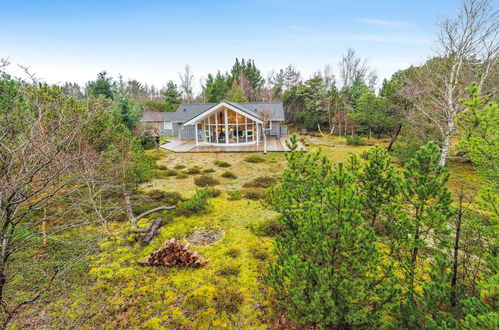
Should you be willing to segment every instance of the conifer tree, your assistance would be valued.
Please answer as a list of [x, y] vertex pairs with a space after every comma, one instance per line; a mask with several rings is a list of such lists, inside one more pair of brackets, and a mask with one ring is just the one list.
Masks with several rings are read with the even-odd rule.
[[376, 147], [361, 155], [366, 160], [358, 174], [359, 190], [361, 201], [366, 211], [366, 220], [374, 229], [378, 223], [380, 214], [393, 207], [392, 203], [399, 193], [399, 184], [400, 178], [391, 162], [391, 158], [386, 149], [380, 147]]
[[439, 147], [433, 142], [429, 142], [420, 149], [410, 161], [403, 173], [403, 179], [401, 183], [403, 201], [405, 209], [399, 215], [398, 228], [390, 233], [398, 238], [394, 251], [398, 254], [406, 294], [400, 306], [399, 325], [410, 328], [416, 327], [418, 321], [425, 308], [424, 300], [420, 301], [422, 286], [426, 280], [426, 287], [430, 284], [438, 287], [443, 283], [431, 283], [439, 279], [444, 282], [443, 277], [425, 279], [425, 273], [428, 269], [428, 263], [435, 259], [448, 257], [449, 235], [448, 225], [452, 214], [450, 205], [452, 201], [446, 186], [449, 175], [445, 169], [439, 165], [440, 155]]
[[169, 80], [171, 81], [168, 81], [166, 90], [163, 92], [164, 100], [167, 105], [166, 111], [169, 112], [175, 112], [180, 104], [181, 104], [181, 97], [179, 91], [178, 93], [177, 85], [173, 83], [173, 81]]
[[284, 228], [283, 234], [276, 238], [275, 251], [277, 258], [276, 263], [270, 267], [267, 279], [270, 286], [274, 288], [291, 317], [302, 322], [311, 323], [321, 328], [327, 327], [340, 328], [379, 326], [380, 311], [393, 294], [393, 288], [378, 289], [385, 283], [381, 269], [381, 253], [375, 242], [376, 238], [372, 229], [364, 225], [362, 207], [354, 187], [354, 178], [342, 164], [333, 167], [328, 159], [319, 151], [306, 154], [297, 150], [297, 136], [292, 136], [289, 146], [292, 151], [286, 155], [288, 166], [279, 185], [271, 189], [269, 196], [269, 204], [282, 215], [279, 220]]

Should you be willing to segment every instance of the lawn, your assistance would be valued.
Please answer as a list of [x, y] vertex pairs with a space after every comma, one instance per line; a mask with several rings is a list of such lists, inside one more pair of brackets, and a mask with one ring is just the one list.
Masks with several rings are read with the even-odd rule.
[[[183, 198], [191, 198], [196, 190], [195, 178], [205, 174], [219, 181], [215, 188], [221, 191], [220, 195], [210, 200], [211, 206], [207, 212], [193, 216], [169, 217], [159, 235], [146, 248], [133, 241], [127, 231], [128, 227], [125, 222], [115, 222], [111, 225], [113, 236], [100, 241], [92, 258], [88, 259], [85, 267], [78, 267], [73, 285], [66, 285], [64, 294], [52, 291], [35, 305], [30, 307], [22, 317], [16, 319], [15, 327], [23, 328], [37, 326], [64, 327], [112, 327], [139, 326], [147, 328], [267, 328], [276, 322], [274, 301], [263, 281], [266, 268], [271, 261], [273, 240], [266, 227], [278, 215], [268, 209], [258, 200], [230, 198], [233, 191], [245, 191], [243, 185], [259, 177], [279, 178], [286, 165], [284, 153], [271, 153], [261, 156], [264, 160], [248, 161], [251, 154], [237, 153], [174, 153], [163, 150], [150, 150], [146, 153], [153, 158], [156, 164], [155, 177], [140, 186], [139, 192], [146, 194], [154, 190], [180, 192]], [[223, 229], [223, 237], [212, 245], [192, 247], [208, 260], [208, 265], [198, 269], [182, 268], [148, 267], [139, 266], [138, 262], [171, 238], [183, 240], [197, 228], [214, 228]], [[372, 146], [346, 146], [344, 139], [336, 137], [317, 137], [307, 136], [306, 140], [312, 150], [320, 147], [333, 162], [346, 161], [351, 153], [360, 153]], [[449, 168], [453, 175], [450, 185], [455, 190], [462, 184], [468, 184], [476, 177], [470, 165], [451, 162]], [[386, 140], [371, 140], [369, 144], [386, 145]], [[175, 170], [176, 175], [168, 176], [167, 171]], [[232, 172], [236, 177], [224, 175], [227, 171]], [[226, 162], [231, 166], [221, 167], [221, 162]], [[101, 232], [102, 228], [85, 228]], [[154, 216], [141, 222], [154, 220]]]

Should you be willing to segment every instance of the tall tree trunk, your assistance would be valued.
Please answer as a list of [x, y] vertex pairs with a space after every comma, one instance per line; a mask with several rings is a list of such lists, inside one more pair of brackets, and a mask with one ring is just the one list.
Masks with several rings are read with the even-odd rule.
[[391, 137], [390, 142], [387, 148], [387, 149], [389, 153], [392, 149], [393, 145], [397, 138], [400, 133], [402, 127], [402, 123], [401, 125], [400, 123], [395, 134], [392, 134]]
[[457, 220], [456, 227], [454, 244], [453, 249], [453, 259], [452, 274], [451, 285], [452, 289], [451, 298], [451, 306], [456, 306], [457, 302], [457, 292], [456, 288], [457, 284], [458, 264], [458, 257], [460, 246], [459, 247], [460, 239], [460, 235], [462, 219], [462, 199], [460, 199], [459, 206], [459, 210], [457, 216]]

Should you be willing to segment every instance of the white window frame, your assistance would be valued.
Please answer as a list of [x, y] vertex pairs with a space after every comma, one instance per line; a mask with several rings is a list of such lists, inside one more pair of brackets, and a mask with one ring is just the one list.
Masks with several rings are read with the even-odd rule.
[[164, 124], [164, 129], [172, 130], [173, 128], [173, 122], [165, 121]]

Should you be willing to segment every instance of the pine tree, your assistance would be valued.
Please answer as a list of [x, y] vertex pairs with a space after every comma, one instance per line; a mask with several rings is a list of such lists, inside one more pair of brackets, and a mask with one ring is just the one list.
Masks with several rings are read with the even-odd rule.
[[391, 162], [391, 158], [385, 148], [376, 147], [361, 155], [367, 161], [362, 165], [358, 175], [359, 186], [358, 187], [361, 198], [361, 202], [366, 210], [366, 219], [373, 229], [378, 228], [383, 225], [379, 221], [380, 215], [394, 206], [392, 204], [399, 193], [399, 184], [400, 180], [399, 176]]
[[[400, 308], [399, 320], [402, 326], [411, 328], [416, 327], [419, 317], [424, 311], [424, 304], [421, 304], [420, 296], [424, 280], [425, 266], [429, 261], [448, 256], [449, 236], [448, 224], [452, 216], [451, 203], [451, 196], [446, 186], [449, 175], [447, 171], [439, 165], [440, 155], [439, 147], [433, 142], [429, 142], [420, 149], [409, 163], [403, 173], [403, 179], [401, 183], [402, 193], [405, 209], [399, 213], [398, 228], [392, 231], [392, 237], [396, 237], [396, 246], [391, 248], [398, 255], [406, 293]], [[439, 286], [443, 283], [432, 283], [432, 285]]]
[[171, 81], [168, 81], [166, 90], [163, 92], [164, 100], [167, 106], [166, 111], [169, 112], [175, 112], [180, 104], [181, 104], [181, 97], [179, 91], [178, 93], [177, 85], [173, 83], [173, 81], [169, 80]]
[[107, 98], [114, 98], [113, 91], [113, 85], [112, 78], [107, 76], [107, 72], [102, 70], [98, 75], [96, 80], [88, 83], [86, 87], [86, 94], [95, 97], [97, 97], [101, 95]]
[[362, 207], [354, 187], [354, 178], [342, 164], [333, 167], [329, 161], [320, 151], [306, 154], [297, 150], [297, 137], [292, 135], [290, 145], [291, 153], [286, 155], [288, 166], [279, 185], [271, 189], [269, 196], [269, 204], [282, 215], [279, 220], [284, 229], [283, 234], [276, 238], [275, 249], [277, 260], [269, 269], [268, 282], [275, 290], [283, 306], [287, 307], [290, 317], [305, 323], [312, 323], [320, 328], [329, 327], [335, 328], [372, 327], [379, 325], [380, 310], [392, 292], [387, 288], [383, 290], [384, 298], [377, 297], [377, 290], [385, 283], [379, 267], [381, 263], [381, 254], [376, 244], [376, 238], [371, 228], [364, 225]]
[[228, 92], [226, 98], [228, 101], [237, 102], [248, 102], [248, 100], [244, 94], [243, 90], [234, 82], [231, 88]]
[[220, 102], [224, 99], [229, 88], [229, 77], [226, 75], [222, 75], [219, 70], [215, 77], [209, 74], [206, 81], [205, 90], [205, 98], [207, 102], [216, 103]]

